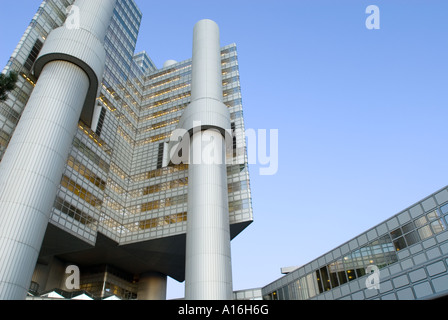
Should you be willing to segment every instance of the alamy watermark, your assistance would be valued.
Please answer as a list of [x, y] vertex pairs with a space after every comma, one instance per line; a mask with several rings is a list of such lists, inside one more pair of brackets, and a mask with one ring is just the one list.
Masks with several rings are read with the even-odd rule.
[[379, 290], [380, 288], [380, 272], [379, 268], [375, 265], [369, 265], [366, 269], [366, 274], [369, 275], [367, 278], [365, 282], [366, 288], [370, 290], [374, 289]]
[[273, 129], [269, 130], [263, 129], [240, 129], [220, 131], [216, 129], [203, 129], [200, 122], [195, 122], [192, 134], [186, 130], [179, 128], [174, 130], [170, 138], [169, 151], [169, 158], [170, 162], [176, 165], [183, 164], [203, 164], [207, 165], [214, 164], [227, 164], [234, 165], [239, 164], [260, 165], [259, 174], [263, 176], [275, 175], [278, 171], [279, 167], [279, 133], [278, 129]]
[[370, 30], [376, 30], [380, 29], [380, 10], [378, 6], [374, 5], [369, 5], [366, 9], [366, 14], [369, 14], [365, 22], [366, 28]]
[[66, 276], [65, 286], [67, 290], [79, 290], [80, 288], [80, 270], [78, 266], [74, 265], [71, 265], [66, 268], [65, 272], [67, 277]]
[[66, 11], [67, 17], [65, 22], [64, 25], [67, 29], [72, 30], [78, 30], [80, 27], [80, 11], [79, 7], [75, 5], [70, 5], [72, 6], [67, 7]]

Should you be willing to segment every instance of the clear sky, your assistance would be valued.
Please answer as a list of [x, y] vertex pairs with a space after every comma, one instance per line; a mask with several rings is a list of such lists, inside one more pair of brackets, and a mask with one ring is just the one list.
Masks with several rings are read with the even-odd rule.
[[[305, 264], [346, 242], [438, 190], [448, 185], [447, 159], [448, 77], [448, 1], [444, 0], [226, 0], [155, 1], [136, 0], [144, 15], [137, 50], [146, 50], [159, 68], [168, 58], [180, 61], [191, 58], [193, 25], [200, 19], [210, 18], [220, 25], [222, 45], [236, 43], [238, 48], [245, 120], [247, 129], [279, 129], [279, 172], [272, 176], [260, 176], [259, 165], [251, 165], [251, 183], [255, 222], [232, 242], [234, 290], [264, 286], [280, 277], [280, 267]], [[4, 66], [39, 5], [41, 0], [3, 1], [0, 13], [0, 64]], [[365, 13], [368, 5], [376, 5], [380, 10], [380, 30], [367, 30], [365, 23], [369, 15]], [[170, 280], [168, 298], [183, 297], [183, 286]]]

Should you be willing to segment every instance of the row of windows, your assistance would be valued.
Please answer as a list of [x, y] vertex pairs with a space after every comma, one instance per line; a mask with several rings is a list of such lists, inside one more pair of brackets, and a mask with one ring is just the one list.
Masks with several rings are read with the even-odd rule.
[[230, 183], [228, 185], [228, 191], [229, 195], [231, 193], [248, 190], [248, 183], [250, 183], [246, 180], [242, 181], [241, 181]]
[[2, 130], [0, 130], [0, 147], [5, 148], [6, 148], [7, 144], [8, 144], [10, 139], [10, 135], [5, 132]]
[[[188, 198], [189, 197], [185, 194], [177, 196], [169, 197], [159, 200], [148, 202], [141, 205], [134, 206], [129, 208], [129, 213], [134, 214], [142, 213], [150, 211], [168, 207], [187, 203]], [[250, 199], [244, 199], [242, 200], [230, 201], [228, 205], [229, 205], [229, 213], [234, 212], [240, 210], [245, 210], [250, 209]]]
[[191, 61], [187, 61], [181, 65], [177, 66], [175, 67], [177, 68], [172, 68], [158, 72], [154, 74], [148, 75], [144, 80], [145, 83], [162, 78], [163, 77], [172, 74], [172, 73], [184, 70], [188, 68], [191, 68]]
[[147, 145], [147, 144], [162, 141], [167, 139], [172, 136], [170, 135], [173, 133], [169, 132], [168, 133], [164, 133], [160, 134], [141, 140], [135, 142], [135, 146], [138, 146], [136, 147]]
[[177, 76], [154, 83], [146, 88], [145, 87], [145, 91], [161, 87], [162, 86], [167, 85], [174, 82], [178, 81], [182, 78], [178, 75]]
[[[134, 141], [130, 136], [123, 131], [120, 126], [118, 132], [125, 140], [130, 146], [135, 146], [139, 147], [142, 146], [167, 139], [171, 136], [171, 132], [163, 133], [138, 140]], [[179, 122], [179, 118], [174, 118], [176, 119], [171, 119], [163, 121], [147, 127], [141, 130], [144, 132], [160, 129], [165, 127], [171, 125], [175, 124]], [[239, 114], [241, 117], [241, 113], [233, 115], [233, 118], [238, 119], [236, 118]], [[169, 112], [169, 110], [162, 113], [165, 114]], [[177, 111], [178, 108], [172, 108]]]
[[137, 293], [134, 291], [130, 291], [108, 282], [95, 282], [93, 283], [85, 283], [80, 285], [80, 290], [84, 290], [95, 297], [101, 298], [113, 295], [125, 300], [133, 300], [137, 299]]
[[57, 197], [54, 204], [54, 208], [58, 210], [84, 225], [86, 225], [90, 227], [96, 228], [97, 222], [95, 219], [73, 205], [59, 197]]
[[150, 171], [130, 177], [133, 182], [137, 182], [147, 180], [154, 178], [159, 177], [178, 172], [180, 172], [188, 170], [188, 165], [184, 164], [182, 164], [178, 165], [170, 166]]
[[38, 11], [39, 17], [39, 18], [44, 20], [46, 24], [48, 24], [52, 30], [62, 25], [63, 21], [64, 19], [65, 21], [65, 16], [61, 19], [55, 14], [51, 12], [47, 6], [43, 7], [40, 7]]
[[[185, 178], [177, 179], [171, 181], [158, 184], [133, 191], [129, 193], [131, 198], [135, 198], [156, 193], [170, 190], [182, 187], [188, 186], [188, 179], [186, 176]], [[233, 182], [228, 184], [228, 193], [231, 193], [248, 190], [248, 181], [244, 180], [244, 181]], [[233, 205], [238, 206], [236, 203]]]
[[[11, 91], [10, 94], [14, 97], [16, 98], [16, 102], [19, 102], [22, 106], [26, 105], [28, 101], [30, 96], [29, 95], [25, 90], [27, 89], [25, 88], [21, 88], [19, 84], [18, 84], [15, 90]], [[35, 85], [35, 81], [36, 81], [34, 77], [30, 75], [29, 76], [22, 72], [21, 74], [24, 79], [32, 86], [34, 87]], [[21, 107], [18, 108], [22, 109]]]
[[78, 124], [78, 128], [92, 141], [102, 149], [108, 154], [110, 155], [111, 153], [111, 149], [106, 143], [103, 139], [101, 139], [97, 133], [91, 130], [91, 128], [89, 127], [81, 121]]
[[138, 31], [141, 21], [142, 17], [142, 13], [136, 5], [134, 1], [121, 0], [117, 2], [121, 9], [126, 15], [126, 16], [130, 17], [129, 22], [133, 27], [134, 32], [137, 36], [138, 35]]
[[230, 201], [229, 204], [229, 213], [230, 213], [241, 210], [246, 210], [250, 209], [250, 200], [248, 199], [244, 199], [242, 200]]
[[[119, 15], [121, 10], [116, 10], [115, 16], [110, 25], [109, 30], [107, 37], [110, 41], [116, 47], [120, 46], [121, 48], [117, 50], [122, 57], [126, 57], [127, 63], [130, 63], [133, 57], [135, 46], [136, 38], [129, 35], [131, 34], [123, 27], [124, 21]], [[129, 70], [129, 64], [127, 68]], [[128, 21], [130, 19], [125, 19]]]
[[169, 104], [182, 99], [188, 98], [192, 95], [191, 94], [190, 92], [184, 92], [164, 99], [149, 103], [143, 106], [142, 109], [143, 111], [148, 109], [152, 109], [158, 107]]
[[404, 225], [381, 237], [365, 246], [354, 251], [340, 259], [329, 264], [267, 295], [264, 299], [285, 300], [306, 300], [324, 292], [335, 288], [341, 285], [365, 275], [366, 266], [375, 265], [380, 269], [398, 261], [396, 252], [426, 239], [443, 231], [447, 230], [447, 223], [441, 215], [448, 213], [448, 204], [438, 210], [434, 210]]
[[[166, 109], [155, 112], [144, 117], [140, 120], [140, 122], [144, 122], [152, 120], [166, 115], [174, 113], [180, 111], [184, 110], [187, 106], [187, 104], [181, 104]], [[179, 98], [182, 99], [186, 97], [184, 97]]]
[[127, 176], [127, 175], [115, 162], [111, 162], [110, 167], [110, 171], [114, 173], [115, 175], [119, 177], [123, 180], [126, 180]]
[[179, 122], [179, 118], [174, 118], [176, 119], [171, 119], [159, 122], [152, 125], [150, 125], [141, 129], [137, 130], [137, 134], [142, 134], [148, 132], [152, 130], [156, 130], [171, 125], [176, 124]]
[[[189, 91], [188, 93], [184, 93], [177, 95], [173, 95], [175, 96], [167, 98], [157, 101], [153, 101], [142, 108], [142, 110], [149, 108], [153, 108], [170, 103], [183, 98], [191, 96], [190, 95]], [[231, 67], [224, 68], [223, 71], [223, 75], [225, 75], [228, 73], [238, 71], [238, 66], [229, 66]], [[229, 80], [225, 80], [224, 83], [226, 86], [229, 82]], [[225, 93], [224, 91], [224, 96], [229, 94], [231, 93]], [[235, 81], [239, 79], [238, 77], [235, 77]], [[182, 89], [186, 85], [181, 85]], [[175, 90], [179, 90], [179, 87], [178, 89]], [[167, 89], [170, 90], [172, 89]]]
[[[187, 201], [187, 195], [182, 195], [178, 196], [168, 197], [167, 198], [146, 203], [143, 204], [130, 209], [131, 212], [140, 213], [144, 213], [145, 212], [168, 207], [186, 203]], [[137, 209], [140, 208], [139, 212], [134, 211], [139, 210]]]
[[121, 205], [116, 201], [109, 196], [106, 196], [103, 203], [105, 208], [109, 209], [114, 213], [121, 215], [126, 215], [127, 213], [125, 210], [123, 205]]
[[166, 88], [157, 92], [150, 94], [149, 96], [143, 97], [143, 100], [151, 100], [170, 93], [184, 89], [191, 86], [190, 85], [189, 83], [182, 83], [175, 86]]
[[[158, 91], [146, 93], [149, 95], [142, 97], [142, 101], [153, 99], [172, 92], [183, 89], [190, 86], [190, 83], [180, 83], [174, 86], [168, 86], [168, 84], [181, 80], [181, 76], [187, 75], [189, 73], [185, 73], [187, 74], [178, 75], [173, 78], [166, 79], [162, 81], [156, 83], [151, 86], [147, 91], [152, 91], [149, 89], [161, 88], [159, 87], [165, 86], [167, 87], [162, 88]], [[237, 75], [227, 79], [223, 79], [222, 83], [223, 87], [233, 83], [238, 83], [239, 79]]]
[[119, 126], [117, 130], [117, 131], [118, 136], [121, 136], [129, 145], [133, 147], [135, 144], [135, 142], [133, 138], [127, 133], [123, 127]]
[[[129, 232], [133, 232], [155, 228], [183, 222], [187, 220], [187, 212], [183, 212], [155, 218], [124, 225], [110, 218], [101, 222], [104, 226], [114, 230], [119, 230]], [[92, 228], [96, 228], [97, 221], [93, 218], [61, 198], [59, 197], [55, 200], [54, 208], [71, 217], [77, 221]], [[182, 195], [148, 203], [141, 206], [141, 210], [142, 212], [175, 205], [185, 203], [188, 195]], [[229, 203], [230, 212], [249, 208], [249, 199], [238, 201], [234, 201]], [[114, 201], [108, 197], [104, 204], [114, 210], [123, 210], [123, 207], [119, 205]], [[131, 211], [127, 213], [132, 213], [132, 208]]]
[[0, 115], [4, 116], [8, 120], [12, 123], [15, 124], [18, 122], [20, 115], [13, 109], [2, 103], [0, 103]]
[[[180, 173], [188, 170], [188, 165], [184, 164], [170, 166], [150, 171], [140, 174], [128, 177], [122, 169], [113, 162], [111, 162], [109, 170], [124, 181], [128, 181], [135, 183], [176, 173]], [[240, 174], [247, 171], [245, 164], [236, 164], [238, 165], [228, 166], [227, 169], [228, 176], [232, 176], [236, 174]], [[229, 183], [229, 193], [248, 189], [248, 183], [246, 180], [242, 182]], [[108, 188], [114, 191], [118, 194], [122, 194], [126, 193], [125, 189], [113, 180], [109, 178], [107, 184]], [[142, 193], [149, 194], [164, 190], [167, 186], [163, 184], [145, 188], [148, 188]], [[179, 185], [182, 186], [187, 184], [187, 178], [181, 178], [176, 181], [179, 181]], [[132, 197], [137, 196], [143, 191], [135, 191], [130, 193]]]
[[187, 186], [188, 184], [188, 178], [183, 178], [181, 179], [177, 179], [172, 181], [159, 184], [153, 186], [145, 187], [143, 191], [143, 195], [147, 195], [177, 188]]
[[[45, 17], [36, 15], [30, 23], [31, 28], [33, 28], [19, 44], [16, 48], [20, 50], [14, 52], [7, 64], [7, 69], [14, 71], [21, 75], [27, 82], [18, 81], [16, 89], [10, 93], [10, 102], [14, 104], [10, 107], [2, 103], [1, 111], [0, 113], [7, 118], [0, 119], [0, 130], [10, 136], [11, 136], [23, 110], [29, 98], [29, 91], [31, 91], [35, 83], [35, 78], [33, 77], [28, 69], [34, 62], [40, 50], [39, 45], [42, 43], [36, 38], [39, 38], [39, 30], [42, 30], [41, 24], [46, 24], [44, 17], [50, 18], [47, 13]], [[2, 158], [5, 148], [9, 143], [11, 137], [7, 138], [4, 134], [0, 139], [0, 159]], [[43, 7], [39, 7], [39, 12], [43, 12]], [[27, 64], [27, 69], [22, 65]]]
[[124, 225], [125, 228], [131, 232], [134, 232], [144, 230], [152, 229], [165, 226], [179, 223], [187, 221], [187, 212], [179, 213], [151, 219], [143, 221], [141, 221], [136, 224], [135, 223]]
[[110, 165], [99, 156], [82, 142], [82, 141], [75, 137], [73, 142], [73, 146], [83, 154], [90, 160], [106, 173], [108, 173], [110, 168]]
[[[183, 104], [177, 106], [162, 110], [151, 114], [142, 118], [143, 119], [138, 119], [134, 112], [132, 110], [128, 110], [129, 115], [133, 115], [135, 122], [145, 122], [150, 120], [177, 112], [183, 110], [188, 104]], [[178, 122], [178, 119], [168, 119], [157, 124], [147, 127], [143, 129], [135, 129], [131, 122], [127, 121], [121, 115], [120, 118], [121, 122], [126, 125], [132, 132], [136, 132], [138, 134], [145, 132], [149, 130], [158, 129], [168, 125], [174, 124]], [[182, 94], [171, 98], [165, 99], [157, 103], [153, 104], [151, 108], [159, 107], [159, 106], [176, 101], [189, 97], [189, 94]], [[110, 111], [115, 112], [116, 108], [112, 104], [104, 95], [101, 95], [99, 99]], [[225, 103], [229, 108], [241, 104], [241, 99], [236, 99]], [[225, 93], [226, 95], [231, 94], [237, 93], [240, 91], [237, 89], [232, 89]], [[130, 137], [125, 140], [132, 144]], [[232, 114], [232, 118], [237, 118], [237, 115]]]
[[126, 192], [126, 190], [115, 181], [113, 179], [109, 178], [107, 183], [108, 189], [114, 191], [115, 194], [118, 195], [124, 195]]
[[386, 235], [359, 249], [354, 251], [340, 259], [309, 274], [270, 294], [266, 299], [281, 300], [305, 300], [354, 280], [365, 275], [365, 268], [369, 265], [376, 265], [380, 268], [394, 263], [398, 261], [393, 244], [389, 236]]
[[138, 31], [140, 19], [139, 17], [135, 22], [135, 16], [130, 18], [129, 14], [130, 12], [125, 4], [126, 2], [122, 1], [118, 1], [115, 9], [115, 13], [114, 17], [115, 17], [120, 21], [119, 25], [123, 28], [126, 35], [130, 37], [131, 41], [134, 45], [137, 41]]
[[24, 67], [30, 71], [31, 71], [34, 64], [43, 46], [43, 42], [38, 39], [37, 39], [32, 49], [31, 50], [27, 59], [25, 62]]
[[439, 214], [437, 210], [433, 210], [427, 214], [404, 225], [403, 226], [392, 231], [390, 234], [393, 240], [394, 245], [397, 251], [403, 249], [416, 243], [424, 240], [443, 231], [447, 230], [447, 223]]
[[72, 168], [101, 190], [105, 190], [106, 186], [106, 182], [99, 177], [90, 170], [85, 166], [78, 161], [72, 156], [69, 156], [69, 158], [67, 162], [68, 166]]
[[95, 196], [80, 185], [75, 182], [68, 177], [64, 175], [61, 182], [61, 186], [62, 186], [68, 190], [94, 207], [98, 207], [102, 205], [103, 201]]

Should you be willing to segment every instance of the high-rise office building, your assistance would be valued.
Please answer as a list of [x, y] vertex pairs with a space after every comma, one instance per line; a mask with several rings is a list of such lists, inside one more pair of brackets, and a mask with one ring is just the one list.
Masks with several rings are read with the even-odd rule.
[[[3, 72], [16, 71], [19, 75], [17, 86], [0, 108], [0, 299], [24, 299], [27, 293], [38, 294], [54, 289], [83, 290], [98, 298], [114, 295], [122, 299], [165, 299], [168, 276], [186, 284], [186, 299], [232, 299], [232, 290], [230, 241], [253, 222], [245, 137], [233, 133], [244, 131], [244, 125], [236, 45], [220, 46], [218, 25], [211, 20], [202, 20], [194, 26], [192, 59], [179, 62], [169, 60], [158, 69], [145, 51], [134, 55], [142, 14], [133, 0], [45, 0], [40, 6]], [[79, 268], [80, 283], [71, 282], [70, 265]]]

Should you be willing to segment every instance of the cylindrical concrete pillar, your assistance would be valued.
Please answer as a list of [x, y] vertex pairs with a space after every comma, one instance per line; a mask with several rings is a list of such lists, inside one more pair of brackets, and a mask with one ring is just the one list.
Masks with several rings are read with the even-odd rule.
[[41, 264], [37, 263], [33, 275], [32, 280], [39, 285], [39, 293], [46, 292], [54, 289], [61, 288], [66, 289], [63, 287], [63, 281], [66, 276], [66, 265], [60, 260], [53, 256], [47, 264]]
[[151, 272], [149, 273], [141, 274], [138, 285], [137, 300], [150, 300], [155, 301], [166, 300], [167, 286], [167, 276], [163, 274], [155, 272]]
[[[76, 0], [76, 4], [81, 23], [73, 30], [62, 27], [53, 31], [49, 36], [36, 63], [38, 80], [0, 165], [0, 299], [5, 300], [25, 299], [29, 287], [58, 187], [60, 183], [70, 147], [76, 132], [77, 124], [88, 96], [92, 97], [96, 95], [104, 66], [104, 52], [103, 39], [115, 5], [116, 0]], [[97, 19], [90, 17], [93, 9], [97, 11]]]
[[191, 97], [192, 101], [203, 98], [212, 99], [222, 102], [223, 95], [222, 90], [222, 74], [221, 61], [220, 38], [219, 28], [215, 22], [211, 20], [206, 19], [198, 22], [194, 27], [192, 65], [192, 78]]
[[[192, 160], [189, 167], [188, 212], [186, 264], [186, 300], [231, 300], [233, 291], [232, 279], [230, 237], [227, 176], [225, 162], [225, 143], [222, 134], [217, 130], [209, 130], [198, 132], [193, 135], [190, 149]], [[196, 163], [200, 159], [202, 163]]]
[[[76, 9], [72, 9], [69, 18], [64, 25], [66, 27], [76, 29], [83, 29], [94, 35], [101, 43], [104, 43], [105, 38], [110, 22], [113, 11], [116, 5], [116, 0], [75, 0], [74, 5]], [[79, 22], [79, 26], [75, 25]]]
[[186, 245], [186, 270], [185, 299], [190, 300], [232, 300], [232, 279], [227, 181], [225, 130], [230, 129], [230, 115], [227, 107], [223, 104], [221, 59], [220, 50], [219, 29], [215, 22], [208, 20], [200, 20], [194, 29], [192, 73], [192, 101], [181, 118], [180, 125], [191, 134], [189, 173], [187, 234]]
[[29, 286], [40, 248], [46, 229], [51, 210], [67, 157], [77, 126], [78, 121], [89, 85], [88, 77], [82, 69], [71, 63], [60, 61], [56, 61], [48, 64], [44, 69], [24, 111], [22, 117], [0, 164], [0, 242], [0, 299], [24, 299]]

